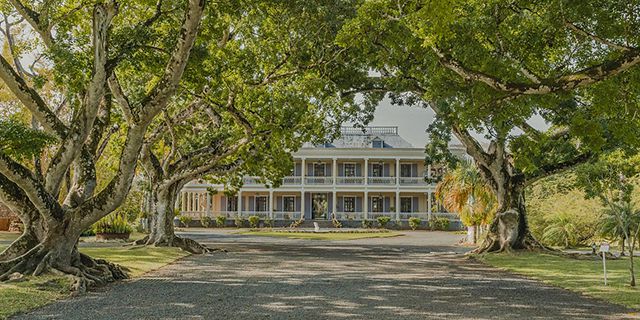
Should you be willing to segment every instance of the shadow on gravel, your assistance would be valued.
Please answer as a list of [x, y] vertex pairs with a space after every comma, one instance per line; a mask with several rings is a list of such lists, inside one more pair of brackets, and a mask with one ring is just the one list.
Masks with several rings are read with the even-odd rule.
[[458, 254], [443, 253], [447, 248], [428, 248], [322, 244], [315, 241], [314, 245], [298, 246], [249, 243], [224, 245], [232, 252], [205, 256], [192, 256], [141, 279], [114, 286], [104, 292], [91, 293], [86, 296], [53, 304], [23, 317], [27, 319], [302, 319], [548, 319], [618, 319], [632, 317], [630, 310], [583, 297], [564, 290], [543, 286], [536, 282], [508, 274], [469, 260]]

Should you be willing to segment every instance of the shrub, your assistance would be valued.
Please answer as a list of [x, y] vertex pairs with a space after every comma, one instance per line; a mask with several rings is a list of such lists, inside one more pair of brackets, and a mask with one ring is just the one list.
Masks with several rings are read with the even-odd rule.
[[372, 228], [373, 224], [373, 221], [371, 220], [363, 220], [362, 223], [362, 227], [365, 228]]
[[250, 227], [251, 228], [258, 228], [259, 224], [260, 218], [259, 216], [253, 215], [254, 216], [249, 216], [248, 219]]
[[94, 233], [98, 234], [99, 233], [106, 234], [104, 233], [121, 234], [131, 233], [133, 230], [127, 221], [127, 219], [124, 215], [116, 214], [111, 214], [101, 219], [93, 225], [93, 229]]
[[238, 216], [236, 218], [235, 216], [234, 222], [236, 227], [239, 228], [243, 227], [244, 221], [244, 219], [242, 217]]
[[220, 216], [216, 217], [216, 223], [217, 227], [225, 227], [226, 221], [226, 217], [224, 216]]
[[304, 221], [304, 218], [303, 217], [298, 220], [294, 221], [290, 226], [290, 228], [296, 228], [300, 226]]
[[91, 236], [95, 236], [95, 230], [94, 232], [93, 228], [91, 228], [86, 230], [79, 236], [84, 237]]
[[436, 230], [445, 231], [449, 229], [450, 222], [448, 218], [442, 217], [435, 217], [430, 220], [430, 225], [432, 229], [432, 230]]
[[380, 227], [381, 228], [385, 229], [387, 225], [390, 221], [392, 219], [388, 216], [381, 216], [377, 217], [377, 219], [378, 223]]
[[343, 226], [341, 222], [334, 217], [332, 220], [332, 223], [335, 228], [342, 228], [342, 226]]
[[193, 219], [189, 216], [182, 215], [178, 217], [181, 223], [184, 227], [188, 228]]
[[273, 219], [267, 218], [265, 218], [264, 221], [264, 225], [269, 228], [273, 227], [273, 223], [274, 223]]
[[211, 224], [212, 220], [211, 218], [207, 216], [202, 216], [200, 220], [201, 225], [205, 228], [208, 228]]
[[412, 230], [415, 230], [419, 228], [421, 224], [422, 220], [419, 218], [415, 217], [411, 217], [410, 219], [409, 217], [409, 225]]

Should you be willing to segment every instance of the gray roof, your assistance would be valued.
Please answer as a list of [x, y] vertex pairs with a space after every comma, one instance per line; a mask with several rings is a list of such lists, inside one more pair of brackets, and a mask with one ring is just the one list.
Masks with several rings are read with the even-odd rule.
[[[367, 148], [372, 148], [372, 144], [375, 139], [383, 140], [384, 148], [415, 148], [414, 146], [401, 137], [398, 133], [397, 127], [365, 127], [364, 130], [360, 128], [344, 127], [341, 130], [341, 136], [330, 143], [328, 143], [323, 147], [330, 148], [354, 148], [358, 149]], [[320, 147], [309, 143], [305, 143], [304, 148], [313, 148]]]

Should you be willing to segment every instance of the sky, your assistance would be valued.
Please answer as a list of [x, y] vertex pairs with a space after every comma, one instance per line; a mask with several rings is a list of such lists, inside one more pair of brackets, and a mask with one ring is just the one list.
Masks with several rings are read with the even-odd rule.
[[[399, 135], [410, 143], [415, 147], [424, 147], [428, 141], [428, 136], [426, 132], [427, 127], [433, 122], [434, 114], [432, 110], [428, 108], [401, 106], [396, 106], [391, 104], [389, 99], [384, 99], [378, 106], [374, 115], [374, 120], [368, 125], [373, 126], [398, 126]], [[548, 129], [549, 125], [539, 116], [534, 116], [527, 121], [535, 128], [542, 130]], [[488, 142], [482, 134], [471, 132], [480, 142]], [[519, 134], [515, 130], [513, 134]]]

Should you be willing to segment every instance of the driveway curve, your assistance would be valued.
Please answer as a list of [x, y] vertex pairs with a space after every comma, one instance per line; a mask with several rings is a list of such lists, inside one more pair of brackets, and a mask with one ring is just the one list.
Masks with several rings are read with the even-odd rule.
[[191, 256], [137, 279], [110, 286], [83, 296], [58, 302], [21, 316], [15, 319], [320, 319], [619, 319], [637, 316], [632, 310], [589, 298], [492, 268], [468, 259], [461, 254], [465, 249], [453, 245], [460, 236], [444, 233], [409, 232], [404, 237], [339, 241], [317, 241], [243, 236], [230, 233], [195, 232], [189, 235], [213, 246], [226, 248], [230, 252], [199, 256]]

